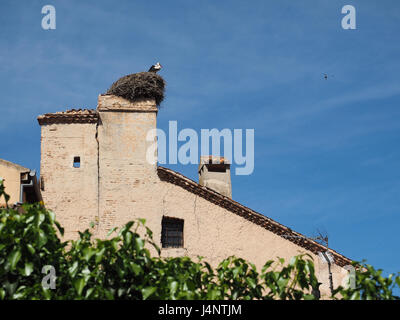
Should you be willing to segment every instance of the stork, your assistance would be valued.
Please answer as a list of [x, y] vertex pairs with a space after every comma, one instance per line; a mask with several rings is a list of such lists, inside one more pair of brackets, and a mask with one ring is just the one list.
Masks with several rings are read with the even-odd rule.
[[157, 73], [160, 69], [161, 70], [162, 67], [160, 63], [158, 62], [154, 65], [152, 65], [148, 71], [149, 72]]

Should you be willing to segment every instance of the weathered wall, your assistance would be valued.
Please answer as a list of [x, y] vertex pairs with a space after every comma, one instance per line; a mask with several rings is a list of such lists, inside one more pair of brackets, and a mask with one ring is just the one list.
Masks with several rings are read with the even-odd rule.
[[210, 188], [214, 190], [227, 197], [232, 198], [232, 193], [230, 165], [224, 165], [226, 172], [214, 172], [210, 170], [209, 165], [200, 164], [199, 175], [199, 184]]
[[[121, 207], [118, 215], [113, 218], [113, 226], [121, 226], [132, 219], [145, 218], [146, 224], [154, 233], [154, 238], [161, 248], [161, 221], [163, 216], [184, 219], [184, 248], [163, 248], [161, 253], [163, 257], [182, 256], [188, 256], [195, 259], [199, 256], [203, 256], [204, 260], [215, 266], [223, 259], [232, 255], [246, 259], [254, 263], [259, 271], [267, 260], [281, 257], [288, 261], [292, 256], [309, 252], [289, 241], [225, 209], [214, 204], [203, 198], [189, 192], [178, 186], [167, 182], [152, 183], [153, 190], [135, 189], [131, 199], [135, 198], [135, 207], [133, 211], [131, 206]], [[327, 295], [329, 291], [328, 272], [327, 265], [321, 264], [319, 257], [311, 253], [313, 257], [318, 277], [323, 284], [321, 288], [322, 295]], [[344, 270], [338, 266], [333, 266], [332, 270], [335, 287], [340, 284], [345, 274]], [[107, 230], [103, 230], [102, 235], [106, 234]]]
[[155, 142], [146, 142], [146, 135], [150, 129], [156, 128], [156, 118], [157, 110], [155, 101], [147, 100], [132, 103], [124, 99], [113, 96], [99, 96], [98, 110], [101, 122], [98, 129], [99, 149], [99, 196], [100, 218], [98, 229], [98, 235], [103, 236], [113, 227], [121, 225], [120, 221], [128, 221], [135, 217], [142, 216], [144, 207], [147, 215], [151, 215], [156, 210], [152, 205], [154, 198], [153, 185], [157, 183], [156, 164], [150, 164], [146, 159], [146, 148]]
[[[96, 124], [68, 123], [70, 124], [52, 124], [42, 125], [41, 130], [41, 178], [44, 183], [44, 190], [42, 190], [43, 200], [47, 208], [53, 210], [56, 214], [58, 220], [65, 229], [65, 237], [70, 239], [78, 237], [77, 230], [82, 231], [89, 227], [90, 223], [98, 220], [98, 169], [97, 160], [98, 148], [96, 138]], [[73, 168], [73, 160], [76, 155], [80, 157], [81, 163], [80, 168]]]
[[[31, 171], [28, 169], [8, 161], [0, 159], [0, 177], [4, 180], [4, 184], [6, 193], [10, 196], [9, 204], [14, 204], [20, 201], [20, 191], [21, 173]], [[5, 205], [5, 201], [3, 197], [0, 200], [0, 205]]]
[[[148, 226], [154, 233], [154, 239], [161, 245], [161, 222], [163, 216], [184, 219], [184, 248], [176, 249], [162, 249], [162, 256], [185, 255], [194, 258], [201, 255], [214, 266], [224, 258], [233, 255], [244, 258], [254, 263], [260, 269], [267, 260], [281, 257], [287, 260], [291, 257], [307, 251], [291, 242], [225, 209], [174, 184], [159, 180], [156, 165], [148, 163], [146, 159], [146, 150], [153, 142], [145, 141], [148, 130], [156, 128], [156, 109], [154, 101], [142, 101], [135, 104], [114, 96], [99, 96], [98, 108], [100, 119], [98, 127], [94, 124], [62, 124], [42, 126], [42, 154], [41, 171], [45, 181], [44, 200], [48, 208], [52, 209], [56, 212], [57, 218], [66, 229], [66, 238], [75, 238], [77, 230], [85, 230], [91, 221], [98, 222], [95, 231], [97, 237], [105, 237], [111, 228], [121, 226], [132, 219], [145, 218]], [[321, 289], [324, 295], [329, 291], [327, 265], [320, 265], [319, 257], [311, 254], [314, 258], [317, 273], [324, 284]], [[339, 284], [345, 274], [342, 268], [333, 266], [335, 286]], [[82, 164], [80, 169], [72, 168], [73, 156], [81, 156]]]
[[[203, 198], [189, 192], [180, 187], [167, 182], [161, 182], [159, 208], [160, 216], [164, 215], [184, 219], [184, 239], [185, 247], [180, 253], [191, 257], [202, 256], [212, 265], [216, 265], [223, 259], [231, 255], [241, 257], [254, 263], [260, 271], [266, 260], [281, 257], [288, 261], [291, 257], [307, 251], [291, 242], [221, 207], [214, 204]], [[322, 270], [321, 276], [326, 278], [321, 292], [327, 293], [329, 289], [328, 284], [328, 272], [325, 266], [320, 266], [320, 261], [318, 256], [311, 254], [316, 264], [316, 271]], [[160, 240], [161, 234], [160, 219], [156, 221], [148, 221], [149, 227], [155, 231], [155, 239]], [[341, 272], [341, 268], [337, 266], [332, 270], [336, 273], [333, 278], [341, 281], [338, 276]], [[169, 255], [169, 250], [175, 254], [176, 249], [162, 249], [163, 256]]]

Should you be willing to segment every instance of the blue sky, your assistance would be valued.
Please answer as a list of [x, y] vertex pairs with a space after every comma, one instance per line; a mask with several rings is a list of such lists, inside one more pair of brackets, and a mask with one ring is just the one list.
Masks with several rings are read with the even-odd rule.
[[[400, 116], [400, 43], [398, 36], [400, 21], [400, 3], [396, 1], [339, 1], [331, 0], [295, 1], [291, 0], [269, 1], [120, 1], [2, 1], [0, 7], [0, 157], [34, 169], [40, 168], [40, 128], [35, 118], [40, 114], [73, 108], [95, 108], [98, 94], [105, 92], [112, 82], [124, 75], [145, 70], [159, 60], [164, 67], [160, 74], [167, 80], [166, 98], [158, 115], [158, 127], [167, 130], [169, 120], [178, 120], [178, 129], [192, 128], [198, 131], [202, 128], [255, 128], [255, 170], [251, 176], [232, 176], [234, 199], [306, 235], [312, 236], [318, 228], [328, 231], [331, 248], [355, 260], [367, 259], [369, 263], [388, 272], [400, 271], [400, 258], [398, 252], [400, 217], [400, 172], [399, 168]], [[57, 30], [44, 31], [41, 27], [41, 7], [50, 3], [56, 7]], [[357, 30], [341, 29], [341, 8], [348, 3], [356, 7]], [[170, 167], [197, 181], [196, 166], [171, 165]], [[323, 73], [329, 74], [328, 80], [324, 80]]]

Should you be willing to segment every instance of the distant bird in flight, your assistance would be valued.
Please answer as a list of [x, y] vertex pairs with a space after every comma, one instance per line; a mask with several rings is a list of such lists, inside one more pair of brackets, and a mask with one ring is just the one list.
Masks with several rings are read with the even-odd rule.
[[157, 73], [160, 69], [161, 70], [162, 67], [160, 63], [158, 62], [154, 65], [152, 65], [148, 71], [149, 72]]
[[[324, 74], [324, 79], [327, 80], [328, 80], [328, 74], [324, 73], [323, 76]], [[329, 75], [329, 77], [335, 77], [333, 75]]]

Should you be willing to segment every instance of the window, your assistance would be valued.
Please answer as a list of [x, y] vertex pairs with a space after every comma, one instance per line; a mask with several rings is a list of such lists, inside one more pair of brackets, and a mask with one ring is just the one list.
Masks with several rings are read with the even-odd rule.
[[161, 240], [163, 248], [178, 248], [183, 247], [183, 228], [184, 220], [175, 218], [163, 217], [162, 222], [162, 233]]
[[74, 157], [73, 163], [73, 167], [76, 168], [80, 168], [80, 157], [78, 156], [76, 157]]
[[208, 171], [211, 172], [226, 172], [226, 165], [224, 164], [211, 164], [209, 165], [208, 166]]

